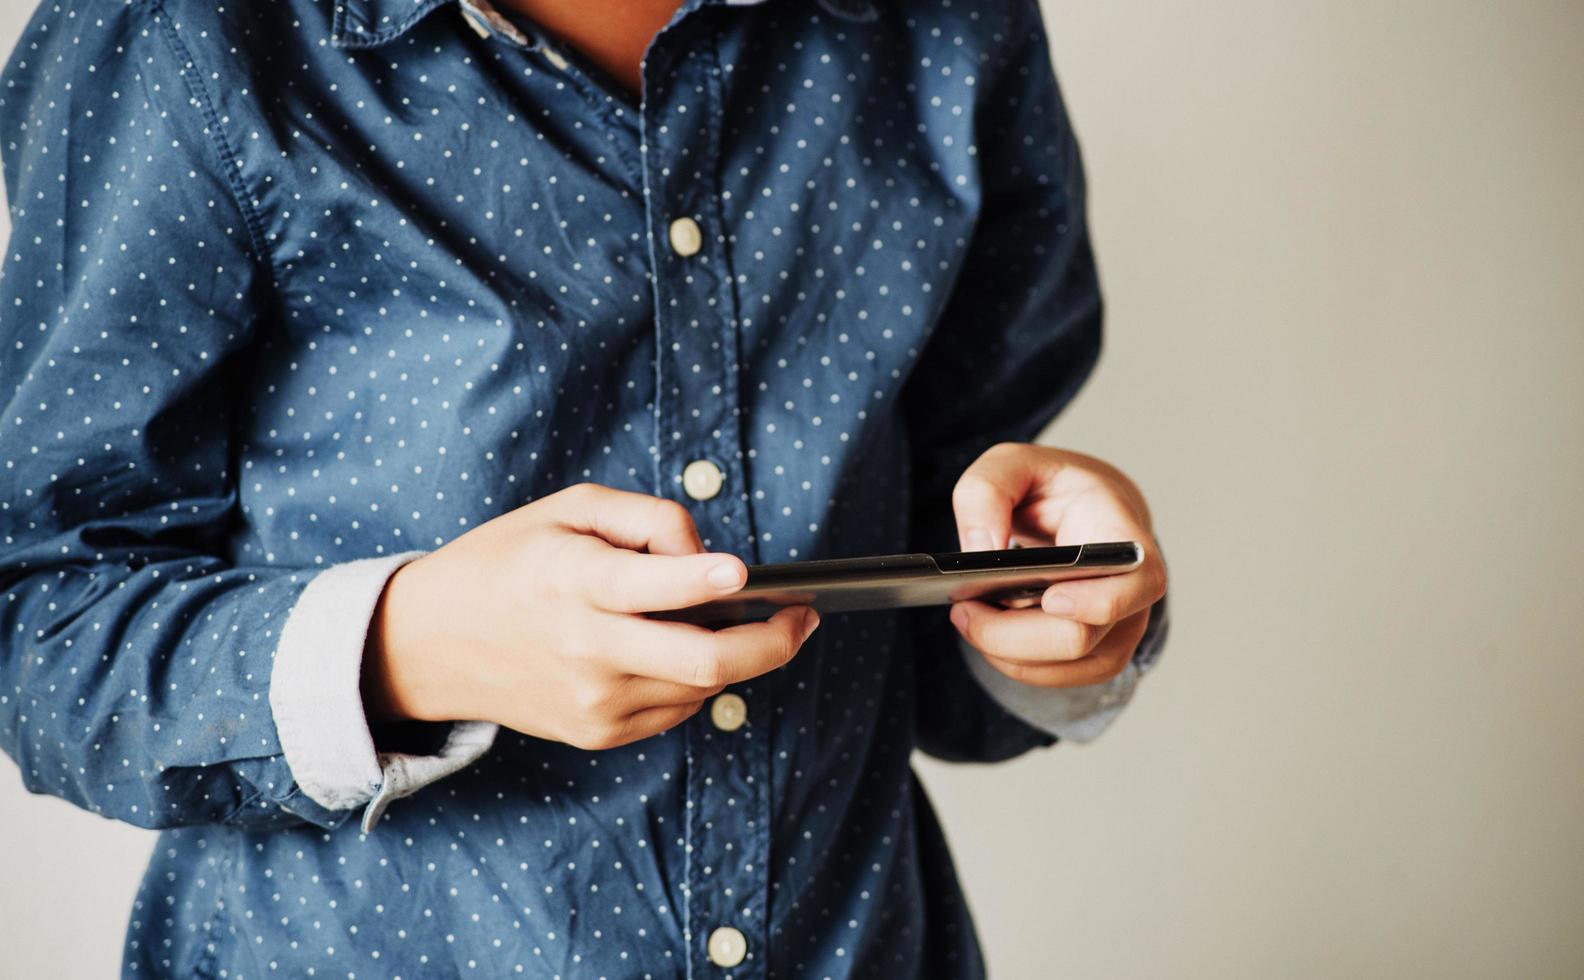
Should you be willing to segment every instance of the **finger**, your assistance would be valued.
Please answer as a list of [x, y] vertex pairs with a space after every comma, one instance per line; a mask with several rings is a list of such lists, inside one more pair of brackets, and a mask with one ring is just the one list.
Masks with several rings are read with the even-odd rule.
[[1130, 617], [1109, 630], [1105, 637], [1088, 655], [1073, 661], [1040, 664], [1000, 658], [984, 653], [986, 661], [999, 672], [1015, 680], [1035, 686], [1050, 688], [1067, 688], [1102, 683], [1115, 677], [1127, 667], [1147, 627], [1148, 611]]
[[1055, 498], [1076, 496], [1093, 487], [1103, 487], [1120, 498], [1126, 507], [1147, 529], [1151, 524], [1149, 509], [1140, 490], [1125, 473], [1106, 461], [1075, 451], [1042, 446], [1040, 455], [1047, 477], [1051, 479], [1050, 496]]
[[1041, 473], [1040, 482], [1016, 507], [1013, 514], [1014, 534], [1042, 538], [1044, 543], [1060, 545], [1112, 540], [1149, 540], [1148, 522], [1127, 487], [1109, 481], [1104, 474], [1086, 470], [1057, 450], [1035, 455], [1032, 463]]
[[1111, 626], [1097, 626], [1051, 615], [1038, 608], [1001, 609], [979, 600], [963, 600], [953, 604], [951, 619], [965, 639], [978, 650], [1000, 659], [1024, 663], [1041, 663], [1076, 660], [1088, 654], [1110, 630]]
[[596, 706], [595, 711], [613, 717], [623, 717], [653, 707], [678, 706], [708, 699], [723, 690], [725, 685], [703, 687], [650, 677], [633, 675], [622, 678], [607, 704]]
[[800, 605], [782, 608], [766, 620], [713, 630], [696, 624], [623, 616], [612, 628], [611, 666], [627, 673], [700, 688], [715, 689], [763, 674], [789, 662], [818, 623], [818, 615], [810, 606]]
[[700, 700], [686, 704], [649, 707], [616, 720], [588, 724], [572, 735], [563, 739], [575, 747], [590, 750], [606, 750], [647, 738], [683, 723], [703, 706], [704, 701]]
[[1006, 548], [1011, 535], [1013, 511], [1042, 478], [1042, 467], [1036, 465], [1039, 457], [1014, 443], [1000, 443], [985, 451], [961, 474], [954, 486], [951, 500], [962, 550], [978, 550]]
[[672, 500], [586, 482], [572, 485], [543, 499], [545, 503], [555, 502], [551, 515], [562, 525], [583, 533], [595, 535], [618, 547], [664, 555], [689, 555], [705, 550], [693, 519], [685, 506]]
[[683, 704], [652, 707], [634, 713], [623, 721], [619, 744], [626, 744], [656, 735], [679, 725], [698, 712], [704, 705], [704, 699]]
[[728, 595], [740, 589], [747, 580], [747, 569], [742, 560], [731, 554], [714, 552], [683, 555], [644, 554], [609, 545], [600, 539], [589, 537], [587, 541], [588, 571], [582, 578], [582, 594], [593, 605], [613, 612], [634, 613], [681, 608]]
[[1029, 519], [1037, 526], [1045, 528], [1056, 545], [1079, 544], [1096, 541], [1126, 541], [1146, 542], [1151, 538], [1125, 494], [1115, 487], [1091, 480], [1087, 477], [1075, 475], [1070, 482], [1084, 484], [1074, 489], [1069, 489], [1042, 497], [1031, 505]]
[[1139, 568], [1125, 574], [1053, 583], [1042, 595], [1041, 607], [1046, 613], [1095, 625], [1117, 623], [1142, 610], [1147, 609], [1164, 594], [1166, 586], [1164, 568], [1152, 549]]

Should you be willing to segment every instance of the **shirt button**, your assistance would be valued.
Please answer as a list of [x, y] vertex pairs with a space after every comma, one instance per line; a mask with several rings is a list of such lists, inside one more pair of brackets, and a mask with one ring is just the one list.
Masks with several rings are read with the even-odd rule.
[[728, 926], [716, 928], [709, 936], [707, 946], [709, 957], [712, 963], [724, 967], [732, 967], [741, 963], [746, 956], [747, 944], [744, 936], [738, 929]]
[[682, 477], [684, 491], [695, 500], [709, 500], [718, 494], [724, 483], [724, 475], [716, 464], [706, 459], [699, 459], [688, 463], [683, 470]]
[[711, 720], [717, 729], [726, 732], [732, 732], [742, 727], [747, 719], [747, 705], [742, 697], [734, 693], [728, 692], [719, 695], [712, 701], [710, 714]]
[[690, 217], [685, 216], [673, 220], [669, 227], [669, 241], [674, 251], [684, 257], [689, 257], [699, 252], [702, 246], [702, 233], [698, 224]]

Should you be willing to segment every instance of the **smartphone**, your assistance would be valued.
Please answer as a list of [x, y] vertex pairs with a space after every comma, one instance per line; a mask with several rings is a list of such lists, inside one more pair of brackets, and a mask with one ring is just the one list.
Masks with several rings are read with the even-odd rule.
[[1142, 564], [1143, 549], [1134, 541], [960, 552], [911, 553], [773, 564], [749, 565], [746, 585], [729, 596], [683, 608], [645, 613], [648, 617], [716, 627], [765, 619], [786, 605], [809, 604], [822, 614], [947, 604], [970, 597], [1012, 608], [1037, 605], [1046, 587], [1058, 581], [1126, 573]]

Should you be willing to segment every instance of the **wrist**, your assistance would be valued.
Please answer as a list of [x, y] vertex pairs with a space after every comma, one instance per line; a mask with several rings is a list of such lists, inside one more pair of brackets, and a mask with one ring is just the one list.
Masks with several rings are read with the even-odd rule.
[[421, 559], [402, 565], [388, 578], [372, 613], [363, 655], [360, 685], [366, 717], [370, 725], [411, 720], [434, 721], [452, 720], [431, 703], [432, 685], [425, 673], [423, 651], [427, 644], [418, 637], [422, 611], [421, 594], [414, 589], [415, 571]]

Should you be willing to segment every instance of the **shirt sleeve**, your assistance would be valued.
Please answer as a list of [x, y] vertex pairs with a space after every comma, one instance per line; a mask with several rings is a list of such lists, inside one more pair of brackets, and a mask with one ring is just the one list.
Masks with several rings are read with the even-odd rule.
[[[1002, 57], [984, 71], [972, 155], [981, 180], [980, 214], [967, 255], [953, 282], [951, 297], [901, 396], [911, 447], [911, 551], [959, 549], [950, 495], [957, 478], [978, 455], [998, 441], [1032, 442], [1077, 392], [1094, 368], [1101, 346], [1102, 299], [1087, 226], [1084, 169], [1055, 77], [1040, 11], [1033, 0], [1013, 0]], [[908, 611], [915, 648], [919, 747], [949, 761], [995, 761], [1056, 742], [1058, 731], [1079, 732], [1066, 720], [1087, 717], [1090, 725], [1128, 697], [1132, 675], [1103, 690], [1077, 694], [1041, 689], [1010, 691], [973, 668], [982, 657], [966, 657], [944, 607]]]
[[468, 766], [490, 749], [499, 726], [484, 721], [459, 721], [440, 725], [422, 724], [437, 746], [426, 752], [405, 752], [383, 747], [368, 723], [361, 698], [361, 664], [374, 611], [387, 579], [400, 567], [426, 552], [410, 552], [344, 562], [318, 572], [302, 592], [282, 628], [273, 663], [269, 700], [283, 755], [303, 794], [330, 811], [363, 806], [362, 830], [369, 833], [391, 802]]
[[12, 227], [0, 279], [0, 729], [0, 747], [17, 762], [26, 788], [144, 828], [218, 822], [253, 830], [308, 824], [336, 828], [363, 802], [390, 801], [436, 773], [458, 768], [487, 749], [493, 726], [456, 724], [436, 758], [375, 752], [357, 691], [362, 649], [374, 598], [401, 555], [364, 562], [278, 564], [272, 554], [235, 561], [227, 542], [241, 509], [234, 435], [237, 384], [272, 297], [270, 267], [236, 162], [204, 87], [213, 67], [195, 64], [156, 6], [120, 5], [95, 21], [44, 6], [21, 38], [0, 80], [0, 148]]

